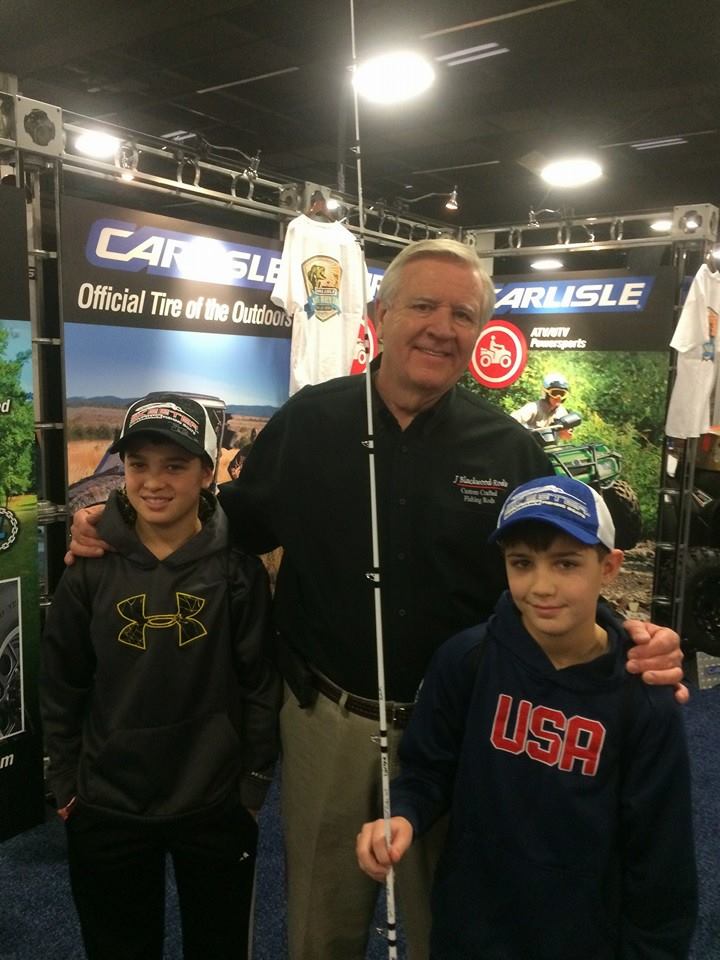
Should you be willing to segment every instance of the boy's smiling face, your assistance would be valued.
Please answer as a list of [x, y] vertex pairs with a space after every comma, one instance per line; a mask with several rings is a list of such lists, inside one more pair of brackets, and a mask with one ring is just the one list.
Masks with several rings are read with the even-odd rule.
[[139, 523], [171, 530], [189, 530], [198, 526], [198, 504], [201, 491], [209, 487], [212, 481], [213, 470], [203, 459], [190, 453], [180, 446], [170, 441], [154, 441], [141, 436], [127, 444], [124, 460], [125, 464], [125, 483], [128, 500], [136, 511]]
[[595, 548], [583, 544], [568, 535], [559, 532], [546, 549], [536, 549], [522, 542], [508, 544], [505, 549], [505, 562], [509, 588], [515, 603], [521, 614], [524, 626], [537, 642], [547, 649], [561, 642], [564, 647], [577, 641], [581, 646], [592, 637], [595, 629], [597, 601], [604, 585], [614, 579], [620, 568], [623, 556], [621, 550], [613, 550], [601, 557]]

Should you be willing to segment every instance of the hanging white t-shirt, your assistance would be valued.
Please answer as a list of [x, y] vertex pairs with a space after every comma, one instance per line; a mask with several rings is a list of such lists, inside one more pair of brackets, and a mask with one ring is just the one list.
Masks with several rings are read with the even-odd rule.
[[352, 233], [339, 222], [318, 222], [302, 214], [288, 224], [278, 275], [271, 294], [272, 301], [284, 309], [293, 319], [290, 368], [290, 396], [306, 385], [349, 374], [365, 310], [366, 272], [362, 252]]
[[[720, 367], [718, 363], [716, 347], [718, 320], [720, 313], [720, 273], [711, 271], [704, 263], [693, 280], [670, 344], [678, 352], [676, 377], [671, 395], [665, 427], [667, 436], [680, 438], [697, 437], [720, 424], [720, 390], [717, 386]], [[712, 411], [709, 404], [715, 387], [715, 398]]]

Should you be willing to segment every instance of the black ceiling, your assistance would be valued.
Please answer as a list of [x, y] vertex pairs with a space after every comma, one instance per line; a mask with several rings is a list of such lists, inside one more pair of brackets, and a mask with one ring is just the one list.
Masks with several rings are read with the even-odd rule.
[[[665, 209], [684, 203], [720, 203], [720, 4], [709, 0], [355, 0], [357, 55], [399, 43], [424, 51], [432, 57], [494, 41], [510, 52], [450, 68], [438, 61], [436, 85], [421, 99], [398, 108], [360, 107], [365, 203], [459, 189], [460, 208], [454, 215], [444, 210], [442, 197], [431, 197], [411, 207], [414, 214], [466, 225], [526, 222], [530, 207], [569, 208], [582, 215]], [[0, 7], [0, 71], [17, 76], [19, 93], [79, 114], [159, 137], [181, 129], [198, 135], [216, 157], [238, 157], [226, 147], [261, 156], [261, 174], [336, 186], [344, 175], [347, 194], [356, 195], [352, 107], [348, 84], [351, 43], [349, 0], [149, 0], [4, 0]], [[606, 169], [603, 180], [568, 193], [547, 189], [533, 171], [539, 159], [578, 149], [594, 151]], [[678, 135], [687, 142], [661, 149], [637, 151], [632, 143]]]

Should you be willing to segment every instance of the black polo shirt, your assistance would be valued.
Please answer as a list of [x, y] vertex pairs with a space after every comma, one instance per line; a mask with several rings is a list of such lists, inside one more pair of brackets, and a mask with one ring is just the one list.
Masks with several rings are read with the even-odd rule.
[[[521, 482], [553, 473], [549, 462], [527, 430], [495, 407], [466, 390], [456, 387], [403, 431], [375, 393], [374, 424], [383, 625], [387, 698], [399, 701], [412, 701], [431, 655], [450, 635], [487, 617], [504, 586], [504, 568], [496, 546], [485, 543], [507, 494]], [[276, 591], [276, 619], [284, 636], [307, 661], [347, 691], [369, 698], [377, 698], [373, 581], [366, 576], [373, 569], [364, 377], [346, 377], [303, 389], [285, 404], [260, 433], [237, 480], [221, 486], [220, 501], [231, 519], [233, 534], [246, 550], [263, 553], [280, 545], [285, 548]]]

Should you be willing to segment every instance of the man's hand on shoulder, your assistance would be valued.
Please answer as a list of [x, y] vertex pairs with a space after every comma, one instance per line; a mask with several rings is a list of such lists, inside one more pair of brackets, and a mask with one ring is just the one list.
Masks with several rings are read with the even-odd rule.
[[634, 674], [641, 674], [644, 682], [653, 685], [675, 685], [675, 698], [678, 703], [685, 704], [689, 699], [689, 692], [682, 682], [683, 677], [682, 664], [683, 656], [680, 646], [680, 636], [672, 629], [637, 620], [626, 620], [624, 625], [635, 645], [628, 652], [627, 670]]
[[96, 527], [105, 508], [104, 504], [98, 504], [86, 508], [82, 508], [74, 513], [71, 528], [71, 539], [68, 550], [64, 559], [65, 564], [69, 566], [74, 563], [75, 557], [94, 558], [101, 558], [105, 552], [114, 550], [111, 545], [98, 537]]

